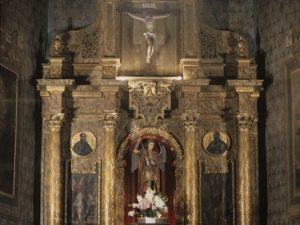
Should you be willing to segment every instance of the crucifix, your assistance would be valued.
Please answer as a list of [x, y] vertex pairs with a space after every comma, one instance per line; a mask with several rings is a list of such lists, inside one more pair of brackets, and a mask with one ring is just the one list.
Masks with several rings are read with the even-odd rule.
[[142, 15], [139, 15], [131, 13], [126, 10], [123, 13], [128, 15], [133, 18], [144, 22], [145, 24], [146, 30], [147, 31], [143, 33], [148, 44], [147, 50], [147, 54], [146, 63], [150, 63], [151, 56], [153, 55], [154, 49], [154, 41], [155, 37], [154, 30], [154, 21], [157, 19], [166, 18], [172, 15], [174, 15], [174, 13], [169, 13], [161, 15], [153, 15], [147, 12], [143, 12]]

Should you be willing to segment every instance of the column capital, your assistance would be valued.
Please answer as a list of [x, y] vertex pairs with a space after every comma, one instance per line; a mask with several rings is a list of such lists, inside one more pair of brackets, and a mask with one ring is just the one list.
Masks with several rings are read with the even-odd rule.
[[242, 128], [248, 128], [252, 126], [254, 122], [257, 122], [258, 118], [257, 120], [257, 115], [248, 113], [237, 113], [236, 116], [237, 125]]
[[63, 113], [58, 113], [56, 114], [50, 114], [49, 116], [49, 114], [44, 117], [44, 120], [46, 120], [47, 124], [48, 125], [49, 129], [53, 130], [57, 130], [61, 129], [61, 127], [65, 120], [65, 114]]
[[181, 121], [183, 125], [186, 129], [192, 128], [196, 128], [198, 124], [200, 121], [200, 116], [197, 112], [197, 114], [190, 114], [184, 113], [181, 118]]
[[119, 115], [116, 113], [112, 113], [104, 115], [102, 119], [100, 120], [104, 122], [106, 128], [107, 127], [109, 128], [116, 127], [120, 119]]

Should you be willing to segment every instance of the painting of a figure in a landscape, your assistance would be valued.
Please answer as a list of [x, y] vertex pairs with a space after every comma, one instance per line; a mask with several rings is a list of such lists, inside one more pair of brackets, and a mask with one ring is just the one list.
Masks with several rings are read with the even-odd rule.
[[76, 174], [75, 172], [71, 174], [69, 198], [68, 202], [69, 208], [68, 224], [98, 224], [98, 173], [80, 173]]
[[17, 93], [18, 89], [17, 84], [17, 74], [8, 69], [0, 64], [0, 182], [0, 195], [9, 196], [13, 197], [14, 193], [15, 172], [16, 142], [16, 130], [17, 120], [16, 116], [17, 108]]

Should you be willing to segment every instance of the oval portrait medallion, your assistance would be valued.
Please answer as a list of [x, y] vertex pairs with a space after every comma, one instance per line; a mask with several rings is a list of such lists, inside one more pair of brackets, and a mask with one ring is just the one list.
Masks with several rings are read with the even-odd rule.
[[71, 139], [71, 152], [77, 156], [83, 157], [90, 156], [94, 151], [96, 147], [96, 140], [95, 136], [90, 132], [88, 131], [82, 131], [74, 134]]
[[206, 152], [210, 154], [216, 155], [220, 155], [225, 153], [228, 149], [230, 145], [230, 139], [227, 134], [226, 132], [216, 131], [210, 131], [204, 135], [203, 140], [203, 147]]

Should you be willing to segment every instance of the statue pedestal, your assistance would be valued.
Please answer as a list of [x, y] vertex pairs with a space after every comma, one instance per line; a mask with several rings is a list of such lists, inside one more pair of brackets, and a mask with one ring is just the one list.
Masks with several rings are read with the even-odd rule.
[[[156, 218], [156, 222], [152, 224], [168, 224], [168, 218], [166, 217], [159, 217], [161, 218]], [[146, 223], [145, 220], [145, 218], [144, 217], [140, 217], [139, 219], [138, 217], [138, 224], [150, 224], [151, 223]]]
[[145, 224], [152, 225], [156, 224], [165, 225], [172, 225], [168, 223], [168, 218], [166, 217], [156, 218], [156, 222], [154, 223], [147, 223], [146, 224], [145, 219], [144, 217], [140, 217], [139, 219], [138, 217], [138, 221], [137, 223], [129, 224], [126, 225], [141, 225]]

